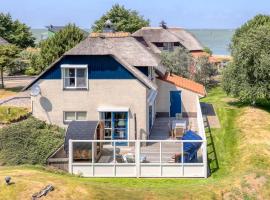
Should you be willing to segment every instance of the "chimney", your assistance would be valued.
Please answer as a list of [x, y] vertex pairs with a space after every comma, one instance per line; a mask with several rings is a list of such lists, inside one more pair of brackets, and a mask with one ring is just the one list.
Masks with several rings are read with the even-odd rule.
[[105, 22], [103, 32], [107, 33], [111, 33], [115, 32], [113, 23], [112, 23], [110, 19], [109, 19]]
[[168, 28], [166, 23], [163, 19], [160, 23], [160, 27], [164, 28], [162, 29], [167, 29]]

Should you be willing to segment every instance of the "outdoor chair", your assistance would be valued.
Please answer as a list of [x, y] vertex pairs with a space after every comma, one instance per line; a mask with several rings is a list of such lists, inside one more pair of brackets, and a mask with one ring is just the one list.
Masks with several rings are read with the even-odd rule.
[[177, 138], [182, 138], [184, 134], [185, 130], [183, 127], [176, 127], [174, 130], [174, 137]]
[[116, 154], [118, 155], [115, 155], [116, 162], [119, 163], [125, 163], [125, 161], [122, 155], [120, 154]]
[[[202, 140], [202, 138], [194, 132], [190, 130], [184, 134], [182, 138], [183, 142], [183, 152], [184, 150], [183, 161], [185, 163], [190, 163], [197, 162], [197, 153], [200, 148], [202, 144], [202, 142], [196, 142], [196, 140]], [[175, 158], [175, 162], [182, 162], [182, 158], [181, 154], [176, 154], [174, 158]], [[184, 140], [194, 140], [194, 142], [184, 142]]]
[[179, 120], [183, 119], [182, 114], [183, 113], [176, 113], [176, 119]]

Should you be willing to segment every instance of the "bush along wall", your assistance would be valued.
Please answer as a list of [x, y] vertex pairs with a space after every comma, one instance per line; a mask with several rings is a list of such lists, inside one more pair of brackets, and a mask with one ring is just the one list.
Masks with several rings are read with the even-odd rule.
[[9, 165], [32, 164], [45, 164], [48, 156], [52, 153], [63, 143], [64, 139], [64, 129], [58, 127], [53, 125], [49, 125], [42, 121], [36, 119], [32, 117], [30, 117], [23, 121], [16, 123], [4, 128], [0, 129], [0, 163]]

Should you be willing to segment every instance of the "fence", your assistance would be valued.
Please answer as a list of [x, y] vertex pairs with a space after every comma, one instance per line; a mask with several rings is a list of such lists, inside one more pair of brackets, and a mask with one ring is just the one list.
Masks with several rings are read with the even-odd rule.
[[69, 173], [76, 174], [86, 177], [203, 177], [207, 178], [207, 164], [206, 143], [205, 139], [201, 140], [109, 140], [69, 140]]

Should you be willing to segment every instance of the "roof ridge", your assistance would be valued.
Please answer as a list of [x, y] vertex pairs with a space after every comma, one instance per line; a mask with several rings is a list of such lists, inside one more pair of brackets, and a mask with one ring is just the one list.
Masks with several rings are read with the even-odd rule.
[[99, 33], [101, 32], [94, 32], [90, 33], [88, 37], [94, 38], [99, 37], [111, 38], [124, 37], [129, 37], [132, 35], [128, 32], [124, 32], [120, 31], [122, 32], [106, 32], [108, 33], [103, 32]]

